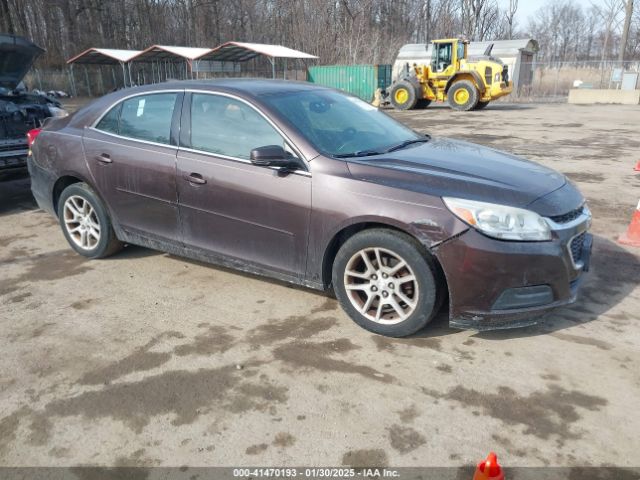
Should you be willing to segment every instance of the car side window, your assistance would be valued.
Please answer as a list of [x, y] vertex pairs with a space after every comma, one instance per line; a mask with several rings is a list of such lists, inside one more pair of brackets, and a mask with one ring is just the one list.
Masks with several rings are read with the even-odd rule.
[[270, 145], [279, 145], [287, 149], [284, 139], [267, 120], [254, 109], [243, 102], [225, 96], [209, 94], [194, 94], [192, 95], [191, 112], [191, 148], [231, 157], [245, 159], [249, 159], [251, 150], [260, 147]]
[[170, 134], [173, 114], [178, 93], [163, 93], [159, 94], [141, 95], [126, 100], [122, 103], [118, 130], [118, 134], [122, 136], [159, 143], [170, 144]]

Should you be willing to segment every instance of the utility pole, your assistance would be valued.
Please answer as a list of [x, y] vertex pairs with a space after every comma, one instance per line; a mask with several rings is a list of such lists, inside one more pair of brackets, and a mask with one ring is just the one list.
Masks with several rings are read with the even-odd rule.
[[634, 0], [626, 0], [625, 5], [625, 19], [619, 53], [619, 60], [623, 68], [624, 66], [624, 60], [625, 52], [628, 41], [629, 33], [632, 17], [633, 12]]

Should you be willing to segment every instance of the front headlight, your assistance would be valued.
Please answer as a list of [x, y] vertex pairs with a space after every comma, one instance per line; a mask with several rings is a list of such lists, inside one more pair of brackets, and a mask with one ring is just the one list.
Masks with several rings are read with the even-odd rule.
[[443, 201], [453, 214], [466, 223], [488, 236], [503, 240], [530, 241], [542, 241], [551, 240], [551, 230], [546, 221], [538, 214], [528, 210], [502, 205], [448, 197], [443, 197]]
[[68, 112], [60, 107], [49, 105], [48, 108], [50, 113], [52, 117], [57, 118], [63, 118], [68, 116]]

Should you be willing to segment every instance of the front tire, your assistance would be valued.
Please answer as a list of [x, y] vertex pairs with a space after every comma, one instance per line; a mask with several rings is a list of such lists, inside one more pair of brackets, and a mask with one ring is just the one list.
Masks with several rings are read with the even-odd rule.
[[467, 80], [459, 80], [452, 85], [448, 91], [447, 96], [448, 102], [451, 108], [461, 111], [468, 111], [474, 109], [478, 103], [479, 97], [478, 91], [473, 83]]
[[66, 188], [62, 193], [58, 202], [58, 212], [59, 222], [66, 239], [72, 248], [79, 254], [89, 258], [103, 258], [113, 254], [122, 249], [123, 245], [116, 237], [106, 209], [102, 202], [92, 189], [85, 183], [75, 183]]
[[413, 84], [403, 79], [402, 81], [398, 82], [391, 87], [390, 94], [390, 101], [394, 108], [401, 110], [409, 110], [415, 107], [418, 99], [416, 90]]
[[333, 265], [332, 280], [336, 296], [345, 312], [360, 326], [375, 333], [392, 337], [401, 337], [413, 334], [423, 328], [433, 318], [439, 305], [437, 291], [436, 270], [433, 262], [413, 238], [401, 232], [384, 229], [372, 229], [360, 232], [348, 239], [339, 250]]

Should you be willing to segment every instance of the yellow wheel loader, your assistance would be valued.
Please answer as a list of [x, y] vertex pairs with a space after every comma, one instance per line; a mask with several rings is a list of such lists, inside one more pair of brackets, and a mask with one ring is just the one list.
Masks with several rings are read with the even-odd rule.
[[478, 110], [487, 106], [489, 102], [511, 93], [513, 87], [508, 75], [508, 68], [501, 60], [491, 56], [492, 44], [482, 56], [468, 57], [467, 52], [468, 41], [464, 39], [443, 39], [433, 41], [431, 63], [427, 65], [405, 65], [404, 71], [386, 91], [385, 99], [397, 109], [406, 110], [417, 108], [426, 108], [432, 101], [447, 102], [454, 109], [463, 111]]

